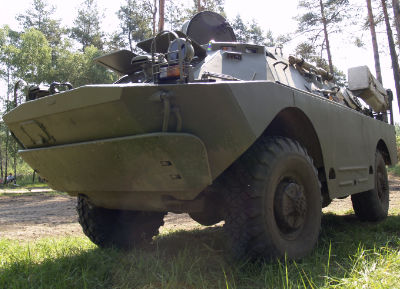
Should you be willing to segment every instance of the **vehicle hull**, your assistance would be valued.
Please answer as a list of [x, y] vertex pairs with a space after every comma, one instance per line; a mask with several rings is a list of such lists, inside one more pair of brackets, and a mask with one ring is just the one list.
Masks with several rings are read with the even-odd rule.
[[[376, 149], [382, 141], [387, 151], [387, 164], [397, 163], [394, 127], [369, 117], [322, 97], [270, 81], [225, 81], [227, 82], [160, 85], [140, 84], [114, 85], [93, 85], [54, 95], [23, 104], [4, 116], [4, 120], [25, 148], [20, 154], [52, 187], [72, 194], [85, 193], [104, 207], [138, 209], [139, 206], [148, 210], [165, 209], [161, 204], [164, 196], [182, 200], [193, 199], [237, 159], [264, 133], [295, 138], [302, 143], [316, 163], [317, 169], [325, 175], [329, 197], [334, 198], [368, 190], [374, 187], [374, 173], [370, 171], [374, 166]], [[182, 186], [176, 186], [177, 181], [170, 176], [181, 176]], [[278, 119], [290, 125], [280, 130]], [[128, 205], [123, 199], [131, 195], [133, 205]], [[173, 166], [162, 167], [162, 162], [170, 162]], [[314, 138], [307, 138], [310, 130]], [[152, 200], [150, 195], [154, 196], [158, 201]]]

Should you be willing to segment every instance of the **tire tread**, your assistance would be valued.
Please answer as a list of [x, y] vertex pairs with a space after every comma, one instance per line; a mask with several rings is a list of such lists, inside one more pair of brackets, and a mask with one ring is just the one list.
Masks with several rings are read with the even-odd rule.
[[132, 211], [116, 210], [112, 210], [94, 206], [90, 204], [86, 197], [79, 195], [77, 205], [78, 219], [86, 236], [94, 243], [101, 247], [111, 247], [113, 246], [124, 249], [128, 249], [137, 244], [143, 242], [150, 241], [152, 237], [158, 234], [160, 226], [164, 225], [164, 220], [165, 213], [153, 212]]
[[304, 148], [296, 141], [282, 137], [261, 137], [248, 151], [221, 176], [223, 184], [226, 189], [225, 196], [228, 208], [225, 220], [225, 231], [227, 232], [230, 248], [234, 257], [240, 259], [244, 258], [257, 259], [261, 256], [263, 258], [272, 258], [281, 257], [271, 240], [264, 237], [263, 216], [260, 207], [262, 196], [263, 181], [271, 171], [274, 162], [279, 155], [290, 153], [301, 154], [311, 165], [316, 176], [318, 176], [317, 171], [310, 156], [306, 152]]

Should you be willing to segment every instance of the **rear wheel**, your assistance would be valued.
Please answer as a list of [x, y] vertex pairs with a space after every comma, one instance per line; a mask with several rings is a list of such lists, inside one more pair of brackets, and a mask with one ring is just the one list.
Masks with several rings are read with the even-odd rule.
[[374, 189], [370, 190], [360, 193], [351, 195], [352, 204], [356, 215], [360, 220], [367, 221], [378, 221], [382, 220], [386, 218], [388, 214], [389, 202], [389, 188], [388, 179], [385, 161], [384, 160], [382, 154], [378, 151], [375, 158], [375, 185]]
[[230, 238], [233, 252], [236, 257], [265, 258], [278, 258], [286, 256], [293, 259], [300, 258], [311, 252], [318, 239], [321, 221], [321, 192], [317, 172], [310, 157], [299, 143], [290, 139], [281, 137], [260, 139], [243, 157], [239, 162], [232, 167], [234, 176], [230, 179], [234, 182], [227, 198], [229, 210], [226, 219], [226, 229]]
[[139, 243], [151, 240], [153, 236], [157, 235], [159, 227], [163, 225], [165, 213], [119, 210], [114, 210], [97, 207], [91, 204], [86, 197], [79, 195], [78, 198], [77, 210], [80, 223], [86, 236], [88, 236], [92, 242], [101, 247], [114, 247], [127, 249]]

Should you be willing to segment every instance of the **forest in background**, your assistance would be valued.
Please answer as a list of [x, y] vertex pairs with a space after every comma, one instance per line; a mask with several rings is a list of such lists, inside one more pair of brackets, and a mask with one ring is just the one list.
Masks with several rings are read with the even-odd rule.
[[[179, 31], [183, 23], [197, 13], [205, 10], [218, 12], [224, 15], [224, 0], [194, 0], [188, 8], [178, 1], [166, 0], [125, 0], [117, 12], [119, 22], [113, 33], [103, 32], [101, 23], [105, 13], [98, 8], [97, 0], [82, 0], [71, 27], [62, 26], [61, 19], [54, 18], [55, 7], [47, 0], [33, 0], [28, 9], [21, 8], [21, 13], [15, 16], [20, 28], [6, 26], [0, 27], [0, 81], [5, 83], [5, 89], [0, 89], [0, 107], [2, 115], [25, 101], [26, 90], [30, 85], [49, 84], [55, 81], [62, 83], [69, 82], [75, 87], [87, 84], [112, 83], [117, 80], [117, 75], [101, 66], [94, 64], [93, 59], [106, 53], [120, 49], [127, 49], [138, 53], [135, 43], [148, 38], [165, 29]], [[291, 34], [274, 36], [270, 30], [265, 31], [254, 19], [246, 23], [239, 14], [234, 18], [228, 20], [236, 34], [238, 41], [260, 44], [270, 47], [278, 47], [295, 39], [301, 39], [292, 53], [333, 73], [339, 85], [346, 85], [346, 75], [332, 64], [336, 51], [332, 51], [332, 42], [335, 34], [350, 37], [356, 46], [365, 46], [374, 51], [375, 73], [378, 80], [382, 81], [380, 62], [380, 51], [389, 50], [396, 87], [396, 95], [400, 96], [400, 83], [398, 59], [397, 53], [400, 49], [400, 11], [399, 0], [366, 0], [363, 6], [356, 6], [348, 0], [300, 0], [295, 3], [299, 7], [296, 19], [299, 28]], [[29, 169], [17, 155], [18, 145], [2, 121], [0, 125], [0, 179], [5, 180], [5, 176], [10, 172], [16, 175], [29, 173]], [[350, 26], [359, 27], [357, 35], [348, 36], [344, 28]], [[367, 31], [371, 34], [370, 43], [364, 43], [361, 36]], [[378, 43], [378, 35], [385, 34], [385, 42]]]

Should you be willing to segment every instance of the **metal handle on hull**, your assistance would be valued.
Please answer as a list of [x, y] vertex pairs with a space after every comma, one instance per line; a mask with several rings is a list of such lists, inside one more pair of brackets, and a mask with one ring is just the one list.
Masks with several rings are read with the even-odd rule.
[[163, 102], [164, 106], [164, 112], [162, 128], [162, 132], [167, 132], [168, 130], [169, 118], [170, 116], [171, 106], [169, 98], [169, 94], [165, 93], [160, 95], [162, 96], [160, 97]]
[[154, 101], [159, 101], [163, 102], [164, 110], [163, 108], [163, 113], [162, 132], [167, 132], [169, 124], [171, 111], [175, 116], [176, 118], [176, 132], [181, 132], [182, 128], [182, 118], [179, 107], [171, 105], [170, 97], [172, 96], [172, 93], [168, 91], [164, 91], [160, 90], [152, 95], [150, 99]]

